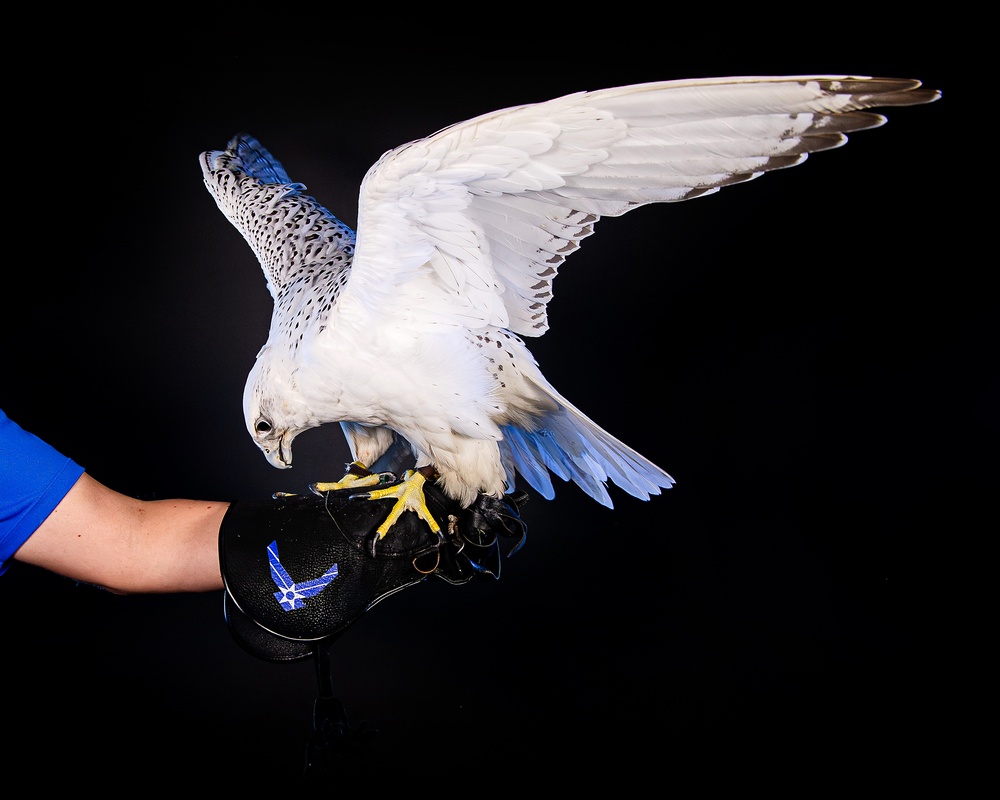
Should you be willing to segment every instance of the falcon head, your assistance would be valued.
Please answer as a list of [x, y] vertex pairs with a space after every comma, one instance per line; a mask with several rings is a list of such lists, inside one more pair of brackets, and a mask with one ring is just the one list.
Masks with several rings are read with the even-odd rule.
[[270, 464], [279, 469], [291, 468], [292, 462], [292, 444], [297, 435], [304, 431], [319, 425], [319, 421], [309, 414], [293, 381], [277, 380], [271, 366], [268, 349], [264, 348], [248, 375], [243, 397], [245, 423], [251, 436]]

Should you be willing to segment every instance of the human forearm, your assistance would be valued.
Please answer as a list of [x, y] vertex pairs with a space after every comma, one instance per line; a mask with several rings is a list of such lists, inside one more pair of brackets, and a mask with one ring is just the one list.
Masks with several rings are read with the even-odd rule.
[[222, 588], [218, 559], [218, 531], [228, 503], [190, 500], [141, 501], [110, 490], [85, 473], [55, 510], [17, 552], [17, 559], [117, 593], [154, 593], [204, 591]]

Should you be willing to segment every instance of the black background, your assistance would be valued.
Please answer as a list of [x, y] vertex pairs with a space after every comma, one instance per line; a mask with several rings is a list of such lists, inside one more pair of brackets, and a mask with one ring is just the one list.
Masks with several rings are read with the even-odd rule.
[[[531, 496], [526, 548], [504, 563], [501, 579], [457, 587], [432, 580], [373, 608], [331, 648], [335, 686], [353, 719], [379, 728], [370, 750], [345, 765], [338, 781], [403, 779], [423, 787], [524, 786], [532, 775], [567, 788], [614, 776], [635, 783], [694, 775], [706, 785], [755, 770], [777, 781], [808, 764], [814, 782], [867, 772], [881, 786], [933, 770], [949, 702], [936, 662], [953, 641], [945, 608], [955, 542], [995, 524], [978, 516], [977, 501], [994, 493], [996, 466], [984, 458], [997, 433], [996, 302], [986, 278], [990, 259], [968, 242], [967, 198], [976, 185], [954, 132], [968, 110], [935, 48], [901, 38], [885, 47], [685, 47], [663, 57], [623, 44], [564, 48], [540, 58], [496, 45], [393, 53], [391, 42], [358, 54], [294, 55], [277, 46], [217, 46], [218, 58], [50, 54], [55, 72], [21, 68], [9, 88], [4, 341], [0, 404], [10, 417], [83, 464], [98, 480], [136, 497], [259, 498], [337, 476], [348, 453], [337, 425], [300, 436], [293, 471], [269, 467], [244, 430], [242, 384], [267, 331], [271, 304], [258, 263], [202, 185], [197, 155], [249, 130], [333, 213], [353, 226], [358, 188], [368, 167], [386, 150], [478, 113], [580, 90], [650, 80], [745, 74], [849, 73], [919, 78], [946, 96], [931, 106], [888, 110], [889, 123], [801, 166], [693, 202], [644, 209], [605, 221], [561, 271], [550, 310], [552, 330], [532, 348], [553, 384], [600, 424], [672, 473], [678, 486], [646, 504], [613, 489], [614, 512], [561, 484], [553, 503]], [[198, 777], [258, 785], [300, 777], [317, 686], [312, 663], [272, 664], [255, 659], [230, 639], [219, 594], [122, 598], [20, 565], [0, 579], [9, 771], [96, 786], [127, 772], [158, 781]]]

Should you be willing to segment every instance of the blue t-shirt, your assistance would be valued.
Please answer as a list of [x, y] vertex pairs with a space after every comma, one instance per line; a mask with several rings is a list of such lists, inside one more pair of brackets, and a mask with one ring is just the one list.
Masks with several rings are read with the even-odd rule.
[[23, 430], [0, 410], [0, 574], [7, 570], [9, 559], [51, 513], [83, 473], [84, 469], [37, 437]]

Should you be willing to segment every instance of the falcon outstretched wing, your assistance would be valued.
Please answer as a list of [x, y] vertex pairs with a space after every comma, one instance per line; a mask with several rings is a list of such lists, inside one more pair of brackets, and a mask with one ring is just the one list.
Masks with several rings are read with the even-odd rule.
[[370, 320], [384, 319], [411, 324], [450, 323], [471, 327], [494, 326], [534, 338], [548, 330], [547, 307], [556, 275], [566, 257], [575, 252], [602, 216], [617, 216], [649, 203], [682, 201], [716, 192], [722, 187], [756, 178], [766, 172], [802, 163], [810, 153], [843, 145], [847, 133], [883, 125], [885, 118], [864, 108], [927, 103], [939, 96], [915, 80], [857, 78], [842, 76], [794, 76], [775, 78], [752, 77], [656, 82], [573, 94], [545, 102], [488, 113], [385, 153], [368, 173], [361, 187], [357, 246], [351, 278], [341, 299], [342, 308]]

